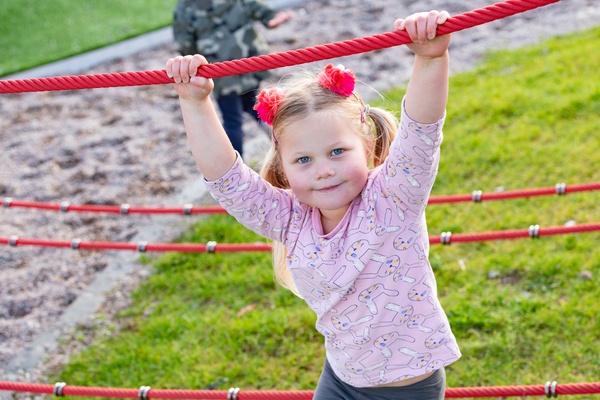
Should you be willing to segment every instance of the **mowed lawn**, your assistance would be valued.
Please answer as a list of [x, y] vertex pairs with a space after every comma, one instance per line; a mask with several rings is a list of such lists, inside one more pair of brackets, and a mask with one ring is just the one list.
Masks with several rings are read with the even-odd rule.
[[102, 0], [96, 1], [74, 0], [0, 0], [0, 77], [62, 59], [111, 44], [170, 25], [172, 21], [172, 12], [177, 0]]

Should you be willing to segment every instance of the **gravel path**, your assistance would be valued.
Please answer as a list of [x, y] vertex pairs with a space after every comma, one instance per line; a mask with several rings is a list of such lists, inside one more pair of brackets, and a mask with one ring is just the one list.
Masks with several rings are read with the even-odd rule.
[[[187, 146], [177, 99], [170, 85], [3, 95], [0, 104], [0, 197], [43, 202], [83, 204], [122, 204], [153, 206], [181, 206], [186, 203], [208, 201], [203, 194], [200, 178]], [[128, 292], [149, 274], [148, 268], [136, 262], [139, 255], [119, 252], [81, 251], [23, 246], [0, 247], [0, 363], [1, 379], [37, 381], [47, 368], [64, 362], [71, 351], [81, 345], [70, 339], [59, 349], [54, 342], [74, 324], [91, 326], [92, 316], [99, 311], [109, 318], [128, 303]], [[454, 15], [495, 3], [481, 0], [463, 1], [325, 0], [305, 2], [294, 7], [296, 18], [279, 28], [265, 33], [273, 52], [312, 46], [390, 31], [395, 17], [433, 8], [446, 9]], [[0, 207], [0, 237], [42, 238], [64, 240], [79, 238], [85, 241], [132, 241], [167, 242], [178, 236], [196, 217], [64, 213]], [[600, 9], [594, 0], [568, 0], [454, 34], [451, 46], [452, 73], [472, 69], [489, 49], [514, 48], [538, 42], [542, 38], [600, 25]], [[397, 47], [327, 62], [342, 62], [355, 71], [360, 81], [368, 83], [358, 88], [366, 98], [372, 97], [374, 92], [405, 83], [410, 72], [411, 56], [405, 47]], [[102, 64], [84, 73], [100, 73], [162, 69], [167, 58], [175, 54], [169, 44], [115, 61]], [[248, 162], [258, 164], [268, 144], [268, 137], [248, 120]], [[32, 354], [49, 356], [51, 360], [35, 365]], [[285, 68], [274, 72], [276, 78], [293, 68]]]

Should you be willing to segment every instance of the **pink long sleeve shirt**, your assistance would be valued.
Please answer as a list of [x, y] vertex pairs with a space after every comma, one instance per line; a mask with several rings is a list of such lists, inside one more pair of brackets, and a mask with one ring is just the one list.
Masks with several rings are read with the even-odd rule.
[[428, 259], [429, 243], [425, 217], [425, 208], [437, 171], [444, 118], [432, 124], [421, 124], [411, 120], [403, 109], [399, 129], [385, 164], [371, 171], [363, 191], [353, 202], [336, 228], [328, 234], [323, 234], [319, 210], [299, 201], [292, 192], [272, 187], [239, 159], [222, 178], [206, 182], [213, 197], [241, 223], [264, 237], [282, 242], [288, 250], [287, 263], [300, 294], [317, 315], [316, 329], [324, 336], [327, 359], [340, 380], [356, 387], [369, 387], [415, 377], [443, 367], [459, 359], [461, 354], [437, 295], [436, 281]]

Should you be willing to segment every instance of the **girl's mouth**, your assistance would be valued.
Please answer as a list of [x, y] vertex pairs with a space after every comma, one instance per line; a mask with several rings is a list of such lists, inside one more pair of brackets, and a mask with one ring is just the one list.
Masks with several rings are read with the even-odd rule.
[[339, 185], [334, 185], [319, 189], [317, 189], [318, 192], [325, 193], [333, 191], [339, 187], [341, 185], [337, 184]]

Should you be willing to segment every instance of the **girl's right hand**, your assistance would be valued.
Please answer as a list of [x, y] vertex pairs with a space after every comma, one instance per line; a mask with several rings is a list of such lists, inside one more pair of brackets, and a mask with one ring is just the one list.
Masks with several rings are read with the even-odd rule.
[[413, 42], [406, 45], [416, 55], [433, 58], [441, 56], [447, 51], [450, 41], [450, 34], [438, 36], [436, 31], [438, 26], [444, 24], [450, 16], [447, 11], [441, 11], [434, 10], [427, 12], [422, 12], [413, 14], [405, 19], [400, 18], [395, 21], [394, 26], [395, 30], [405, 30]]
[[168, 77], [174, 79], [174, 88], [181, 99], [196, 101], [206, 99], [210, 94], [214, 87], [213, 79], [208, 79], [200, 76], [196, 76], [198, 69], [203, 65], [208, 64], [207, 60], [202, 56], [197, 54], [195, 55], [179, 56], [168, 60], [166, 64], [166, 72]]

